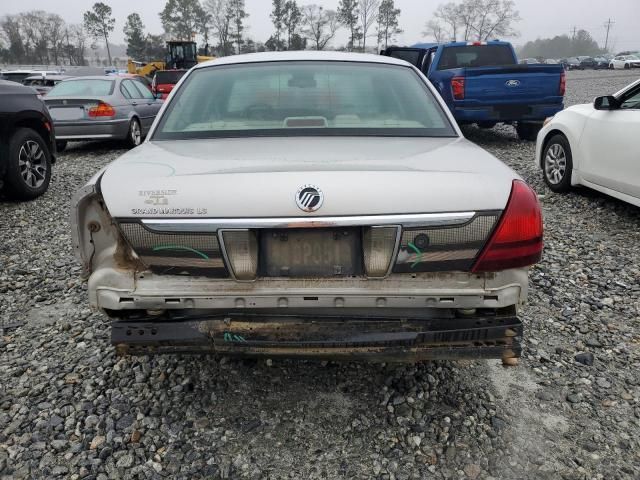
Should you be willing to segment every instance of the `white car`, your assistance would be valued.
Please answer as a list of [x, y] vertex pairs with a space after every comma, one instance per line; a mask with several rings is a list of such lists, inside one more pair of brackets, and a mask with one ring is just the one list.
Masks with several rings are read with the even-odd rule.
[[626, 88], [611, 96], [597, 97], [593, 104], [576, 105], [566, 109], [547, 121], [539, 133], [537, 139], [535, 163], [542, 170], [545, 183], [555, 192], [567, 192], [572, 186], [584, 185], [640, 207], [640, 148], [638, 144], [638, 136], [640, 132], [640, 79]]
[[381, 359], [501, 358], [508, 364], [520, 356], [522, 328], [517, 309], [527, 296], [527, 268], [541, 259], [543, 224], [536, 194], [505, 164], [465, 139], [438, 92], [418, 70], [402, 60], [376, 55], [301, 51], [232, 56], [197, 65], [186, 74], [171, 93], [144, 144], [119, 158], [96, 176], [76, 195], [73, 207], [74, 247], [87, 275], [90, 304], [113, 317], [112, 342], [121, 353], [191, 351], [249, 355]]
[[609, 68], [612, 69], [621, 69], [640, 68], [640, 58], [634, 55], [620, 55], [615, 57], [610, 61]]

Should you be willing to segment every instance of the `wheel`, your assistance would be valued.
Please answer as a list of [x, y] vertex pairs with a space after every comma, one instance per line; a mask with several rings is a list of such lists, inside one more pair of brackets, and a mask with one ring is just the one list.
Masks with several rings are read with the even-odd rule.
[[65, 140], [60, 140], [56, 141], [56, 148], [57, 152], [63, 152], [67, 147], [68, 142]]
[[558, 193], [565, 192], [571, 189], [572, 160], [572, 156], [569, 143], [565, 136], [559, 134], [552, 137], [547, 143], [543, 151], [542, 165], [544, 181], [551, 190]]
[[9, 158], [5, 181], [5, 186], [7, 194], [10, 198], [22, 200], [30, 200], [42, 195], [48, 188], [51, 178], [51, 156], [48, 146], [36, 131], [28, 128], [18, 128], [9, 141]]
[[137, 118], [133, 118], [130, 123], [129, 128], [128, 134], [126, 140], [128, 147], [134, 148], [140, 145], [142, 141], [142, 133], [141, 129], [140, 124]]
[[538, 123], [526, 122], [518, 122], [516, 126], [516, 131], [518, 136], [521, 140], [530, 141], [536, 141], [538, 133], [542, 127], [542, 124]]
[[490, 129], [494, 127], [498, 123], [496, 122], [487, 121], [477, 122], [477, 126], [482, 129]]
[[630, 65], [629, 64], [625, 64], [624, 67], [625, 71], [626, 70], [630, 69]]

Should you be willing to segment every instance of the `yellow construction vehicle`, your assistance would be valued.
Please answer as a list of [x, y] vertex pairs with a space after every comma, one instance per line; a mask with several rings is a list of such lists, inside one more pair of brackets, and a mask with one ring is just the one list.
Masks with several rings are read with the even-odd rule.
[[167, 41], [167, 54], [165, 60], [146, 62], [141, 62], [130, 59], [128, 61], [128, 73], [142, 75], [151, 78], [156, 71], [161, 70], [188, 69], [199, 63], [217, 58], [212, 56], [203, 56], [197, 55], [196, 43], [192, 41]]

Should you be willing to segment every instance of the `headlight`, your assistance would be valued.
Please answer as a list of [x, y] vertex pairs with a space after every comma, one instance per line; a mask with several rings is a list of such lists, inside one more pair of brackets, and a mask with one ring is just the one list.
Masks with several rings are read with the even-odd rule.
[[544, 120], [543, 125], [544, 126], [545, 126], [552, 121], [554, 117], [552, 116], [553, 117], [548, 117]]

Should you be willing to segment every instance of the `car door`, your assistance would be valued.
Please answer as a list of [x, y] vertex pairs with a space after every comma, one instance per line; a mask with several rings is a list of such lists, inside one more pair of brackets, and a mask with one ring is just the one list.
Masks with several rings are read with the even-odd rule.
[[614, 110], [597, 110], [587, 119], [582, 136], [582, 150], [584, 157], [581, 168], [584, 179], [594, 183], [628, 195], [640, 198], [640, 148], [638, 144], [638, 137], [640, 133], [640, 83], [636, 85], [619, 97], [620, 106]]
[[122, 81], [122, 85], [131, 96], [130, 103], [136, 113], [136, 115], [140, 120], [143, 136], [148, 131], [155, 115], [153, 106], [151, 102], [155, 102], [155, 99], [151, 93], [147, 91], [150, 98], [147, 97], [144, 92], [147, 89], [141, 84], [135, 80], [127, 79]]
[[156, 99], [147, 86], [138, 80], [132, 80], [132, 81], [140, 93], [142, 98], [141, 101], [141, 105], [144, 111], [145, 119], [145, 125], [143, 128], [143, 133], [148, 132], [153, 122], [163, 103], [162, 100]]

